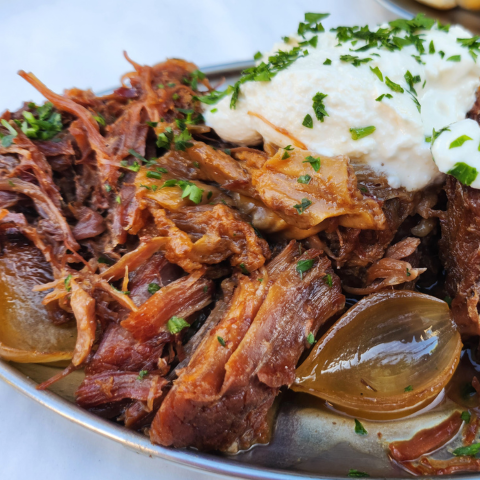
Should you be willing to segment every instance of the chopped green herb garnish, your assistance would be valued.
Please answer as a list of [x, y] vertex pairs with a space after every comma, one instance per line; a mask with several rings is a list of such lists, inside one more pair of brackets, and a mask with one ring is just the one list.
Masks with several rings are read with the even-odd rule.
[[354, 469], [350, 469], [348, 475], [348, 477], [355, 478], [366, 478], [371, 476], [368, 473], [362, 472], [358, 470]]
[[388, 94], [383, 94], [376, 98], [376, 101], [382, 101], [384, 97], [391, 99], [394, 97], [392, 95], [387, 93]]
[[413, 76], [410, 71], [407, 71], [404, 77], [406, 81], [409, 86], [410, 91], [416, 95], [417, 95], [417, 93], [414, 87], [414, 84], [422, 82], [421, 81], [421, 77], [418, 75]]
[[302, 125], [308, 128], [313, 128], [313, 120], [310, 114], [307, 114], [304, 119], [302, 123]]
[[242, 274], [247, 275], [251, 274], [250, 273], [246, 267], [244, 263], [241, 263], [240, 265], [239, 263], [239, 267], [242, 273]]
[[309, 184], [310, 180], [311, 180], [311, 176], [307, 174], [301, 176], [297, 179], [297, 183], [305, 184]]
[[420, 56], [415, 55], [411, 55], [417, 62], [418, 63], [424, 65], [425, 65], [425, 62], [422, 61]]
[[173, 316], [167, 323], [167, 327], [168, 331], [172, 334], [176, 334], [180, 332], [185, 328], [191, 327], [190, 326], [190, 324], [183, 319], [175, 316]]
[[331, 60], [327, 58], [323, 64], [324, 65], [331, 65], [332, 63], [332, 61]]
[[370, 69], [378, 78], [382, 83], [383, 81], [383, 75], [378, 66], [374, 68], [370, 67]]
[[310, 163], [313, 169], [317, 172], [320, 170], [321, 165], [321, 161], [320, 157], [307, 156], [305, 160], [301, 163]]
[[449, 149], [457, 148], [462, 146], [466, 141], [473, 140], [472, 138], [466, 135], [462, 135], [456, 139], [450, 144]]
[[140, 164], [136, 161], [131, 165], [130, 166], [126, 160], [124, 160], [120, 162], [120, 164], [121, 166], [130, 170], [134, 172], [138, 172], [140, 169]]
[[413, 391], [413, 387], [414, 386], [410, 385], [404, 388], [404, 392], [409, 392]]
[[350, 128], [351, 136], [353, 140], [358, 140], [370, 135], [374, 133], [377, 127], [373, 126], [367, 126], [369, 127], [357, 128]]
[[480, 443], [475, 443], [468, 446], [460, 447], [456, 449], [451, 453], [456, 456], [473, 456], [477, 455], [480, 451]]
[[450, 307], [451, 307], [452, 299], [450, 296], [446, 296], [445, 295], [444, 300], [448, 305]]
[[218, 110], [218, 108], [214, 108], [209, 111], [212, 113], [216, 113]]
[[411, 274], [408, 268], [406, 270], [406, 275], [407, 277], [411, 276]]
[[160, 89], [164, 89], [165, 88], [163, 84], [162, 85], [161, 83], [157, 85], [157, 88]]
[[115, 200], [117, 204], [121, 204], [122, 203], [120, 195], [116, 195]]
[[454, 55], [452, 56], [446, 59], [448, 60], [446, 61], [459, 62], [461, 61], [461, 55]]
[[105, 184], [105, 187], [104, 187], [107, 193], [111, 192], [112, 191], [112, 187], [108, 184]]
[[315, 337], [312, 332], [310, 332], [307, 337], [307, 342], [311, 345], [313, 345], [315, 342]]
[[446, 131], [450, 131], [451, 130], [447, 127], [445, 127], [438, 131], [437, 132], [434, 128], [432, 134], [432, 147], [433, 145], [433, 144], [436, 140], [442, 133]]
[[153, 128], [157, 127], [158, 123], [159, 122], [154, 122], [148, 121], [147, 120], [146, 125], [151, 127]]
[[438, 53], [442, 59], [444, 58], [445, 54], [443, 51], [439, 51]]
[[463, 184], [469, 186], [474, 182], [477, 177], [478, 172], [475, 168], [470, 166], [463, 162], [457, 162], [452, 169], [446, 173], [453, 176]]
[[199, 162], [195, 161], [194, 160], [193, 165], [194, 167], [198, 169], [200, 169], [200, 165]]
[[305, 211], [312, 203], [309, 199], [305, 198], [304, 197], [301, 201], [301, 203], [299, 204], [294, 205], [293, 208], [295, 208], [300, 215], [304, 213]]
[[326, 285], [330, 288], [332, 288], [333, 284], [333, 280], [331, 274], [326, 274], [323, 278], [324, 281]]
[[148, 292], [152, 295], [161, 289], [160, 285], [156, 283], [149, 283], [148, 288]]
[[367, 431], [362, 424], [358, 419], [355, 419], [355, 433], [359, 435], [367, 435], [368, 433]]
[[71, 287], [70, 283], [72, 278], [72, 275], [69, 274], [65, 279], [64, 281], [64, 285], [67, 292], [69, 292], [71, 291]]
[[434, 54], [435, 52], [435, 48], [433, 40], [432, 39], [429, 45], [429, 54]]
[[172, 96], [173, 101], [174, 100], [178, 100], [179, 99], [179, 95], [178, 93], [174, 93]]
[[137, 380], [143, 380], [146, 375], [148, 374], [148, 370], [141, 370], [138, 375]]
[[47, 101], [43, 106], [35, 108], [37, 117], [35, 117], [33, 113], [28, 111], [23, 111], [22, 114], [25, 120], [21, 124], [21, 131], [29, 138], [43, 140], [51, 140], [55, 135], [61, 131], [63, 127], [60, 113], [53, 111], [53, 104]]
[[254, 59], [257, 60], [258, 60], [262, 58], [263, 56], [263, 55], [259, 50], [256, 54], [255, 52]]
[[187, 197], [196, 204], [200, 204], [204, 190], [199, 188], [193, 183], [189, 181], [182, 180], [170, 179], [163, 184], [161, 188], [164, 188], [178, 186], [182, 189], [182, 199]]
[[2, 146], [6, 148], [10, 147], [13, 142], [13, 140], [18, 134], [16, 130], [4, 119], [1, 119], [1, 124], [11, 133], [8, 135], [6, 135], [2, 137], [2, 141], [1, 142]]
[[146, 175], [147, 178], [157, 179], [158, 180], [162, 179], [162, 173], [155, 171], [148, 171]]
[[325, 105], [323, 103], [323, 99], [327, 97], [329, 95], [318, 92], [317, 92], [313, 98], [312, 97], [313, 103], [313, 109], [315, 113], [317, 120], [324, 122], [324, 118], [325, 116], [329, 116], [325, 109]]
[[264, 279], [262, 278], [258, 278], [257, 280], [261, 283], [262, 283]]
[[463, 411], [461, 415], [461, 419], [466, 423], [468, 424], [469, 423], [471, 418], [471, 414], [467, 411]]
[[174, 82], [170, 82], [166, 85], [171, 88], [174, 87], [175, 87], [176, 84]]
[[212, 191], [208, 191], [207, 196], [207, 200], [211, 200], [209, 199], [212, 197], [213, 193]]
[[[188, 85], [190, 85], [193, 90], [197, 90], [198, 88], [198, 82], [205, 79], [207, 77], [204, 73], [197, 69], [197, 70], [194, 71], [190, 73], [190, 78], [184, 78], [183, 81]], [[175, 85], [174, 83], [173, 86]]]
[[385, 82], [388, 87], [393, 91], [399, 93], [404, 93], [404, 89], [399, 85], [390, 80], [388, 77], [385, 77]]
[[299, 274], [300, 272], [300, 276], [303, 281], [303, 273], [307, 272], [308, 271], [313, 267], [314, 263], [314, 259], [309, 259], [307, 260], [299, 260], [297, 263], [296, 269]]
[[371, 61], [372, 61], [372, 59], [367, 57], [367, 58], [360, 59], [358, 56], [347, 55], [343, 55], [339, 57], [341, 61], [351, 63], [354, 67], [358, 67], [359, 66], [363, 63], [367, 63]]
[[226, 347], [226, 343], [224, 339], [222, 337], [218, 336], [217, 335], [217, 339], [220, 344], [222, 347]]
[[102, 256], [100, 257], [99, 257], [97, 261], [98, 263], [110, 265], [113, 264], [113, 261], [106, 257]]
[[106, 122], [104, 117], [99, 113], [98, 114], [93, 116], [93, 117], [97, 122], [99, 124], [103, 126], [106, 126]]

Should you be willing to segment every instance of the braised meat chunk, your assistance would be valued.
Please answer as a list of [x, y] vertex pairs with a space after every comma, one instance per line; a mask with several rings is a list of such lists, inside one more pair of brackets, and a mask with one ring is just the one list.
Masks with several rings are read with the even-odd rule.
[[[151, 437], [154, 442], [162, 445], [179, 447], [192, 446], [201, 449], [244, 449], [267, 435], [267, 413], [281, 387], [293, 383], [296, 364], [301, 354], [309, 345], [309, 335], [314, 336], [322, 324], [329, 318], [343, 308], [345, 299], [341, 292], [340, 282], [331, 269], [329, 260], [318, 251], [310, 249], [301, 255], [296, 254], [297, 246], [293, 242], [265, 268], [247, 277], [238, 274], [235, 291], [221, 321], [208, 334], [195, 352], [187, 367], [180, 371], [172, 389], [167, 395], [152, 424]], [[303, 266], [310, 267], [303, 274]]]

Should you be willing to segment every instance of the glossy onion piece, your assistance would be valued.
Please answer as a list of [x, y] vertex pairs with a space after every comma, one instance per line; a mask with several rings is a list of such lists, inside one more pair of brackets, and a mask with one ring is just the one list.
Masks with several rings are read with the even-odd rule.
[[45, 293], [32, 292], [32, 288], [36, 285], [52, 281], [51, 269], [39, 251], [25, 242], [5, 242], [2, 246], [0, 257], [0, 358], [22, 363], [39, 363], [52, 362], [71, 359], [75, 345], [76, 335], [76, 326], [70, 322], [63, 325], [56, 325], [52, 323], [42, 302]]
[[462, 344], [446, 303], [434, 297], [410, 291], [390, 291], [372, 295], [361, 300], [336, 322], [316, 345], [305, 362], [297, 370], [293, 390], [309, 393], [325, 399], [339, 409], [368, 418], [400, 418], [424, 407], [440, 393], [454, 373], [459, 361]]

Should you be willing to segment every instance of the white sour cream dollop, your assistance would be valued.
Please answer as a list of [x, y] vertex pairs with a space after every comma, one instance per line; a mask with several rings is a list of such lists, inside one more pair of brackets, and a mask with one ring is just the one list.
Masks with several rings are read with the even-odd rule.
[[[424, 41], [425, 53], [420, 56], [415, 46], [411, 45], [392, 51], [382, 47], [360, 52], [351, 51], [366, 45], [364, 41], [339, 43], [334, 32], [319, 33], [317, 48], [307, 45], [308, 55], [297, 60], [269, 81], [249, 81], [241, 85], [235, 110], [230, 108], [231, 95], [225, 97], [215, 105], [208, 105], [205, 109], [206, 122], [225, 140], [242, 145], [255, 145], [264, 140], [282, 147], [294, 143], [292, 139], [277, 130], [283, 129], [313, 152], [327, 156], [346, 155], [356, 162], [365, 162], [378, 174], [386, 176], [391, 187], [403, 187], [412, 192], [442, 179], [443, 175], [432, 160], [430, 145], [425, 140], [433, 131], [463, 119], [474, 103], [476, 90], [480, 84], [480, 58], [476, 64], [466, 47], [457, 42], [457, 38], [470, 38], [471, 33], [459, 26], [452, 26], [448, 33], [434, 26], [431, 30], [416, 31]], [[328, 116], [321, 123], [314, 115], [312, 97], [318, 92], [328, 95], [323, 101]], [[421, 108], [420, 113], [409, 91], [409, 86], [405, 78], [407, 71], [421, 79], [414, 85]], [[287, 43], [279, 43], [263, 60], [268, 63], [268, 56], [280, 50], [288, 51], [304, 39], [293, 35]], [[361, 128], [375, 125], [374, 133], [358, 140], [352, 140], [350, 128]], [[356, 67], [339, 59], [343, 54], [373, 59]], [[386, 78], [404, 88], [404, 93], [393, 91], [386, 83]], [[313, 128], [307, 128], [301, 124], [308, 113], [313, 118]], [[377, 66], [383, 76], [383, 82], [372, 71]], [[375, 100], [383, 94], [390, 94], [392, 98], [385, 97], [380, 101]], [[403, 37], [407, 34], [401, 31], [397, 36]], [[327, 59], [332, 60], [330, 65], [324, 64]], [[265, 121], [252, 114], [260, 115]]]
[[439, 170], [442, 172], [451, 174], [463, 183], [471, 186], [474, 188], [480, 188], [480, 153], [480, 126], [476, 121], [469, 119], [465, 119], [448, 126], [436, 139], [432, 146], [432, 152], [434, 160]]

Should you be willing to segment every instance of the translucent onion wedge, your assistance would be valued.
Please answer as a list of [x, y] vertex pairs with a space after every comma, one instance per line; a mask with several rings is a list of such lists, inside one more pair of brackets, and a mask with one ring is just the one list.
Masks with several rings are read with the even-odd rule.
[[0, 257], [0, 358], [21, 363], [41, 363], [54, 362], [71, 359], [76, 338], [76, 326], [70, 322], [63, 325], [55, 325], [49, 318], [45, 307], [41, 303], [45, 293], [32, 292], [32, 288], [36, 285], [52, 281], [51, 270], [40, 252], [23, 240], [13, 242], [3, 241]]
[[434, 297], [410, 291], [390, 291], [372, 295], [361, 300], [336, 322], [315, 346], [306, 361], [297, 370], [293, 390], [310, 393], [326, 400], [341, 410], [368, 418], [399, 418], [422, 408], [433, 400], [440, 393], [454, 373], [459, 361], [462, 344], [446, 303]]

